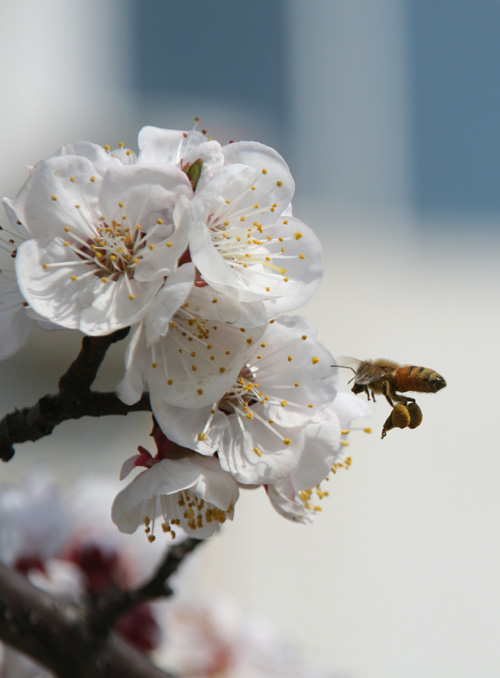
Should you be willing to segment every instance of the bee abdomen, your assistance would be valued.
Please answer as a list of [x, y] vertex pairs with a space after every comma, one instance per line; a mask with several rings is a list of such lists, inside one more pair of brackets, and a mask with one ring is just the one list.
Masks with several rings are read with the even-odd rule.
[[395, 383], [396, 391], [403, 392], [407, 391], [426, 392], [434, 392], [446, 385], [443, 378], [432, 369], [419, 366], [403, 366], [397, 370], [395, 377], [396, 385]]

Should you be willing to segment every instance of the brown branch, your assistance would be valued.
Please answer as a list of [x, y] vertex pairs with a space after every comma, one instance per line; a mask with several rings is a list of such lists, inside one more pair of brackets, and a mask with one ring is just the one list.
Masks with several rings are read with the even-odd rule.
[[19, 651], [27, 654], [37, 662], [45, 666], [61, 678], [158, 678], [173, 678], [169, 674], [154, 666], [147, 658], [114, 634], [100, 637], [90, 633], [84, 609], [59, 601], [31, 584], [25, 577], [0, 564], [0, 638]]
[[168, 583], [169, 578], [175, 573], [187, 555], [203, 542], [203, 540], [189, 538], [184, 541], [170, 547], [164, 559], [150, 580], [138, 589], [113, 592], [109, 597], [103, 597], [98, 600], [93, 614], [94, 619], [91, 625], [96, 635], [101, 636], [110, 630], [121, 615], [136, 606], [156, 598], [169, 596], [173, 593]]
[[79, 355], [59, 381], [59, 393], [42, 396], [35, 405], [7, 414], [0, 422], [0, 460], [9, 461], [14, 454], [14, 444], [36, 440], [51, 434], [55, 426], [67, 420], [90, 416], [97, 417], [111, 415], [125, 415], [131, 412], [151, 410], [148, 393], [144, 395], [138, 402], [130, 406], [125, 404], [113, 393], [101, 393], [89, 391], [98, 370], [111, 344], [124, 338], [128, 333], [128, 327], [106, 336], [98, 337], [84, 337]]

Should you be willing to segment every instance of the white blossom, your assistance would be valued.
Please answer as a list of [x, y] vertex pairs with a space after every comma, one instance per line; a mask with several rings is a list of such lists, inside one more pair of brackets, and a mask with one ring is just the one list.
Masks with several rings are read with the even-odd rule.
[[[171, 166], [125, 164], [98, 146], [81, 142], [32, 167], [28, 180], [15, 200], [9, 201], [8, 206], [31, 237], [18, 247], [16, 259], [17, 280], [22, 294], [32, 309], [42, 317], [66, 328], [77, 329], [92, 335], [106, 334], [139, 321], [164, 281], [165, 272], [173, 272], [187, 243], [186, 234], [172, 224], [172, 208], [180, 195], [192, 196], [190, 181], [181, 169]], [[162, 249], [161, 268], [154, 276], [157, 257], [154, 249]]]
[[275, 150], [255, 142], [240, 142], [224, 147], [226, 165], [217, 171], [208, 183], [196, 191], [192, 200], [181, 196], [174, 215], [177, 225], [188, 229], [190, 256], [202, 278], [219, 292], [240, 302], [264, 302], [269, 317], [298, 308], [310, 299], [318, 287], [322, 273], [321, 246], [315, 235], [304, 223], [292, 216], [289, 206], [294, 192], [294, 182], [286, 164]]
[[288, 475], [297, 464], [305, 445], [305, 428], [315, 413], [333, 400], [336, 392], [337, 374], [332, 367], [333, 357], [316, 339], [316, 330], [301, 316], [283, 316], [272, 322], [260, 340], [249, 349], [237, 376], [221, 398], [203, 407], [189, 409], [169, 404], [158, 390], [151, 393], [152, 409], [158, 422], [168, 438], [185, 447], [209, 455], [217, 453], [221, 466], [243, 484], [259, 484], [272, 482]]
[[[154, 460], [151, 466], [134, 478], [130, 484], [118, 494], [114, 501], [112, 509], [112, 519], [122, 532], [132, 533], [143, 523], [150, 540], [154, 540], [155, 525], [156, 519], [160, 517], [162, 530], [176, 536], [178, 529], [196, 538], [202, 539], [212, 536], [225, 521], [233, 518], [234, 509], [239, 493], [237, 484], [231, 476], [222, 470], [217, 459], [193, 453], [188, 453], [180, 458], [166, 458]], [[136, 455], [133, 459], [125, 461], [123, 474], [127, 473], [138, 459], [142, 459], [142, 455]]]

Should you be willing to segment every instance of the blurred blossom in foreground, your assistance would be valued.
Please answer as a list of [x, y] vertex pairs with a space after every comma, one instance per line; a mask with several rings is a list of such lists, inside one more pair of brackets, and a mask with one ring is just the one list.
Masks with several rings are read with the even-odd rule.
[[[82, 479], [69, 495], [64, 494], [50, 478], [32, 475], [21, 485], [4, 485], [0, 494], [0, 559], [28, 577], [36, 585], [62, 600], [81, 605], [116, 588], [136, 587], [150, 575], [161, 553], [144, 541], [118, 533], [110, 521], [109, 509], [115, 490], [114, 482], [92, 477]], [[189, 592], [191, 560], [176, 577], [176, 595], [166, 601], [137, 607], [120, 618], [115, 630], [138, 649], [149, 654], [157, 664], [181, 677], [211, 678], [340, 678], [338, 674], [318, 666], [301, 655], [295, 644], [284, 638], [263, 619], [246, 619], [232, 604], [216, 599], [198, 601]], [[0, 675], [10, 678], [49, 678], [51, 674], [14, 650], [0, 644]]]
[[341, 678], [340, 674], [309, 660], [302, 655], [296, 644], [279, 633], [266, 621], [260, 618], [248, 618], [232, 603], [219, 599], [196, 600], [191, 597], [181, 595], [166, 607], [166, 641], [156, 654], [159, 665], [183, 678], [300, 678]]
[[[118, 533], [110, 520], [110, 506], [117, 486], [110, 481], [91, 477], [80, 482], [68, 497], [48, 475], [32, 475], [18, 484], [2, 485], [0, 493], [0, 560], [30, 579], [33, 584], [61, 600], [82, 605], [95, 597], [117, 589], [126, 589], [137, 585], [151, 573], [161, 553], [137, 547], [139, 541]], [[158, 647], [161, 637], [160, 625], [152, 606], [144, 603], [122, 616], [115, 627], [116, 632], [142, 652], [149, 653]], [[3, 647], [0, 674], [14, 678], [45, 676], [41, 669], [15, 651]]]

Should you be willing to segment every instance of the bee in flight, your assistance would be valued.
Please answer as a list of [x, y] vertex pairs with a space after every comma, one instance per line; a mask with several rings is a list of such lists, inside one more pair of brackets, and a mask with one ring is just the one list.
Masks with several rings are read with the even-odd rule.
[[369, 400], [375, 401], [375, 394], [383, 394], [393, 409], [382, 430], [382, 438], [386, 436], [387, 431], [395, 427], [402, 428], [416, 428], [422, 422], [422, 413], [414, 399], [401, 394], [409, 391], [421, 393], [435, 393], [446, 386], [446, 381], [442, 376], [430, 368], [408, 365], [400, 365], [396, 362], [383, 359], [369, 360], [362, 361], [347, 357], [339, 357], [340, 366], [349, 368], [354, 372], [352, 392], [356, 394], [365, 392]]

